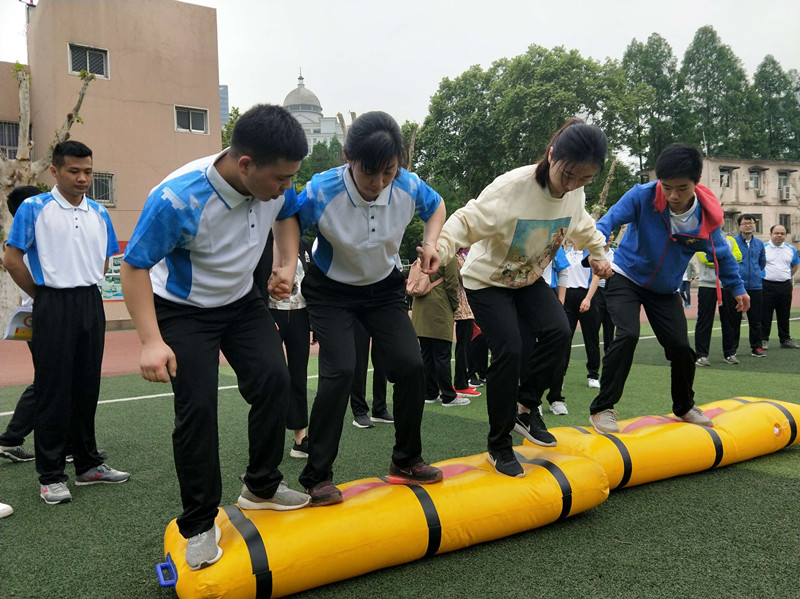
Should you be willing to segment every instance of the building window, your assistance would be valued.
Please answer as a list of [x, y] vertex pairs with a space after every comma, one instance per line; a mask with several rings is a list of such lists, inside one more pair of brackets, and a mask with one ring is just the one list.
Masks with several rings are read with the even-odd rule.
[[761, 171], [757, 170], [753, 170], [749, 172], [749, 183], [750, 189], [760, 189], [761, 185]]
[[779, 214], [779, 224], [785, 228], [787, 235], [791, 233], [791, 227], [790, 229], [791, 219], [791, 214]]
[[92, 199], [101, 204], [107, 207], [115, 207], [116, 205], [114, 190], [114, 177], [113, 173], [105, 173], [95, 172], [93, 175], [93, 180], [87, 195]]
[[762, 214], [750, 213], [753, 218], [755, 221], [755, 228], [754, 233], [762, 233], [763, 229], [762, 224]]
[[789, 172], [785, 171], [778, 171], [778, 184], [779, 190], [789, 185]]
[[108, 50], [94, 48], [72, 44], [69, 44], [70, 64], [70, 72], [74, 74], [78, 74], [82, 71], [87, 71], [94, 74], [98, 77], [109, 78]]
[[176, 130], [179, 131], [205, 134], [208, 133], [208, 114], [207, 110], [203, 109], [175, 106], [175, 113]]
[[0, 151], [7, 159], [16, 159], [19, 131], [19, 124], [14, 122], [4, 121], [0, 121]]
[[720, 170], [720, 187], [727, 188], [731, 188], [732, 170], [728, 168], [724, 168], [720, 167], [719, 172]]
[[725, 212], [724, 214], [723, 231], [728, 234], [735, 236], [739, 231], [737, 220], [740, 214], [739, 212]]

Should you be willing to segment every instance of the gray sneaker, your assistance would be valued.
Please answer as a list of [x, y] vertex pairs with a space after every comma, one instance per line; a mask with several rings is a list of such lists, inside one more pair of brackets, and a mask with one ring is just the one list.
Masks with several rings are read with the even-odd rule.
[[781, 348], [796, 349], [800, 349], [800, 344], [791, 339], [787, 339], [787, 340], [781, 342], [780, 345]]
[[216, 563], [221, 557], [223, 552], [218, 543], [221, 537], [221, 530], [215, 523], [212, 528], [202, 533], [196, 535], [188, 539], [185, 556], [185, 559], [191, 570], [198, 570]]
[[45, 485], [40, 485], [40, 497], [49, 505], [53, 505], [71, 502], [72, 498], [70, 491], [69, 491], [65, 482], [58, 482]]
[[256, 495], [244, 484], [240, 495], [237, 501], [238, 506], [244, 510], [269, 510], [286, 511], [298, 509], [306, 506], [310, 500], [310, 496], [306, 494], [289, 489], [285, 482], [281, 481], [275, 494], [269, 498], [263, 498]]
[[616, 410], [611, 409], [607, 409], [598, 413], [590, 415], [589, 422], [597, 433], [618, 433], [620, 432], [617, 420], [619, 416]]
[[713, 421], [705, 415], [701, 409], [696, 407], [693, 407], [686, 413], [680, 416], [674, 415], [679, 419], [689, 423], [695, 424], [708, 427], [713, 427]]
[[733, 365], [738, 365], [739, 361], [736, 355], [732, 353], [732, 355], [725, 357], [725, 360], [728, 364]]
[[710, 366], [710, 363], [707, 357], [703, 356], [697, 358], [696, 363], [697, 366], [706, 367]]
[[75, 477], [75, 484], [79, 486], [102, 483], [125, 483], [130, 477], [130, 473], [118, 471], [103, 463]]
[[6, 458], [12, 462], [27, 462], [35, 459], [35, 455], [27, 451], [22, 444], [17, 446], [5, 447], [0, 447], [0, 457]]

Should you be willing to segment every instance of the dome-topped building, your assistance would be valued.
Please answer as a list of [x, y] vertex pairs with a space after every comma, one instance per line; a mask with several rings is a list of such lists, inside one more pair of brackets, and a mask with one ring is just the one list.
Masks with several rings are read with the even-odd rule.
[[284, 108], [294, 113], [307, 112], [318, 113], [322, 114], [322, 108], [319, 99], [312, 91], [305, 87], [304, 78], [301, 73], [298, 79], [298, 86], [287, 95], [283, 104]]
[[315, 93], [306, 87], [304, 83], [304, 78], [301, 70], [297, 87], [286, 95], [283, 105], [300, 123], [306, 135], [310, 153], [314, 145], [321, 142], [328, 145], [335, 136], [342, 144], [344, 141], [341, 127], [336, 117], [327, 117], [323, 115], [321, 103]]

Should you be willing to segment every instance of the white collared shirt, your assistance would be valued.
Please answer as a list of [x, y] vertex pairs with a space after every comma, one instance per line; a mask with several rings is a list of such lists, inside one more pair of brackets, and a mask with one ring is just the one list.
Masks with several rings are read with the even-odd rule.
[[28, 259], [27, 263], [36, 285], [61, 289], [92, 286], [97, 284], [105, 275], [104, 267], [106, 258], [120, 251], [109, 215], [105, 207], [84, 196], [78, 206], [71, 205], [55, 186], [51, 191], [26, 199], [20, 206], [14, 218], [8, 240], [8, 244], [23, 251]]
[[778, 246], [771, 241], [765, 243], [766, 264], [764, 272], [764, 280], [775, 282], [782, 282], [791, 280], [792, 276], [791, 270], [793, 266], [800, 263], [800, 259], [795, 248], [785, 242]]

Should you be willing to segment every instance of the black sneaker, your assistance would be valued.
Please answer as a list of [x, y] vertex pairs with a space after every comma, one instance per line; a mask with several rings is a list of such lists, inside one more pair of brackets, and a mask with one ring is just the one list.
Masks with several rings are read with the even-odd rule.
[[27, 462], [35, 459], [35, 455], [26, 450], [23, 445], [16, 446], [0, 447], [0, 457], [5, 458], [13, 462]]
[[308, 437], [304, 436], [301, 443], [293, 443], [293, 446], [290, 452], [290, 456], [296, 458], [308, 458]]
[[418, 485], [435, 483], [443, 480], [443, 474], [440, 469], [430, 465], [422, 460], [408, 467], [402, 468], [398, 466], [392, 461], [389, 473], [387, 477], [387, 482], [394, 484]]
[[394, 418], [392, 414], [387, 410], [384, 411], [377, 414], [373, 412], [373, 414], [371, 418], [372, 422], [379, 423], [394, 423]]
[[367, 414], [361, 414], [359, 415], [355, 415], [352, 423], [355, 427], [363, 429], [374, 428], [374, 423]]
[[516, 422], [513, 430], [521, 435], [533, 443], [541, 446], [550, 447], [556, 446], [557, 442], [555, 437], [548, 431], [538, 411], [539, 410], [535, 410], [529, 413], [517, 413], [516, 418]]
[[490, 450], [487, 456], [488, 462], [493, 465], [496, 471], [501, 474], [513, 477], [523, 477], [525, 473], [523, 468], [516, 458], [512, 449], [505, 449], [503, 450]]
[[468, 384], [473, 387], [477, 388], [483, 386], [485, 382], [477, 376], [474, 376], [468, 380]]
[[343, 497], [340, 489], [329, 480], [318, 483], [310, 488], [306, 488], [306, 492], [311, 498], [309, 505], [312, 507], [316, 507], [342, 503]]

